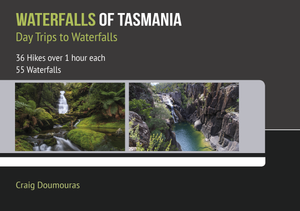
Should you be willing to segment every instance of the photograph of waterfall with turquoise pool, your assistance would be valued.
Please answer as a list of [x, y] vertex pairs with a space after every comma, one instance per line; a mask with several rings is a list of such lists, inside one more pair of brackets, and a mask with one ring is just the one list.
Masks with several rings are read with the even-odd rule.
[[130, 83], [129, 88], [129, 150], [132, 151], [239, 151], [239, 83]]
[[53, 151], [125, 151], [125, 83], [15, 83], [15, 151], [44, 151], [48, 152]]

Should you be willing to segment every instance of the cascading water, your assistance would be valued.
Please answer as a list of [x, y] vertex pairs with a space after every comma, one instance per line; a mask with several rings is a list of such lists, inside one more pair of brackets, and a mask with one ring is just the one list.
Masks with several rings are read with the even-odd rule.
[[[52, 130], [54, 131], [46, 134], [42, 134], [43, 138], [39, 138], [39, 134], [38, 136], [28, 137], [28, 141], [32, 144], [33, 144], [33, 151], [81, 151], [81, 150], [78, 146], [73, 143], [68, 139], [65, 138], [66, 131], [59, 128], [57, 128]], [[43, 142], [46, 140], [51, 138], [54, 138], [56, 141], [55, 145], [51, 146], [49, 146]]]
[[177, 122], [178, 118], [174, 110], [173, 104], [172, 103], [169, 97], [167, 97], [166, 96], [165, 101], [171, 108], [171, 112], [174, 122], [175, 123], [179, 122], [178, 121]]
[[75, 123], [74, 127], [75, 127], [79, 124], [81, 120], [80, 119]]
[[59, 114], [64, 114], [68, 112], [68, 106], [67, 101], [64, 95], [65, 91], [60, 91], [60, 96], [58, 106], [58, 110]]
[[70, 140], [59, 137], [54, 136], [54, 137], [57, 141], [57, 145], [54, 146], [54, 150], [57, 151], [82, 151], [74, 145]]

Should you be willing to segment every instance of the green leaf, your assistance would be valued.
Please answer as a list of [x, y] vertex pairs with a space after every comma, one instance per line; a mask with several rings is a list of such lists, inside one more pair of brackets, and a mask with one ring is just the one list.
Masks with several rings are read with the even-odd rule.
[[103, 107], [105, 110], [108, 109], [108, 106], [105, 101], [103, 102], [101, 103], [103, 103]]
[[112, 114], [116, 114], [116, 113], [118, 109], [118, 107], [116, 103], [113, 103], [111, 106], [111, 112]]
[[113, 99], [107, 99], [105, 102], [104, 100], [105, 104], [110, 105], [115, 102], [114, 101]]
[[114, 97], [113, 100], [116, 101], [120, 100], [122, 98], [120, 97]]

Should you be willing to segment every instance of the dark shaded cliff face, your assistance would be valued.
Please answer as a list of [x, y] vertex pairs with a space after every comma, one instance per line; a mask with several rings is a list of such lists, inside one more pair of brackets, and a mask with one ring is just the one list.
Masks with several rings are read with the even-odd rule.
[[[218, 150], [238, 150], [239, 134], [239, 85], [235, 83], [228, 84], [218, 83], [205, 84], [201, 83], [190, 83], [184, 85], [185, 93], [188, 100], [185, 110], [181, 106], [183, 102], [177, 102], [182, 99], [176, 92], [168, 93], [176, 105], [174, 108], [177, 115], [182, 117], [181, 121], [183, 119], [194, 125], [195, 129], [200, 131], [204, 134], [206, 138], [210, 140], [213, 147]], [[218, 136], [218, 139], [214, 138]]]
[[238, 103], [237, 101], [239, 97], [239, 88], [237, 84], [232, 84], [226, 87], [222, 86], [222, 83], [217, 84], [212, 84], [210, 92], [204, 93], [208, 91], [205, 90], [203, 95], [198, 102], [196, 113], [192, 116], [191, 123], [196, 118], [200, 120], [201, 124], [203, 125], [201, 130], [208, 139], [211, 136], [216, 136], [224, 125], [228, 122], [223, 122], [224, 114], [238, 112]]
[[153, 94], [147, 87], [140, 83], [130, 83], [129, 86], [129, 100], [135, 99], [140, 100], [138, 99], [143, 99], [153, 107], [154, 107], [154, 103]]

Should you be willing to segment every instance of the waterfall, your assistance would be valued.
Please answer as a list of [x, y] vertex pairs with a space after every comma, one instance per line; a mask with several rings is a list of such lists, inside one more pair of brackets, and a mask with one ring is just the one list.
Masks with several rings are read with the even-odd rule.
[[81, 120], [80, 119], [75, 123], [74, 127], [75, 127], [79, 124]]
[[169, 97], [167, 97], [166, 96], [165, 101], [171, 108], [171, 112], [174, 122], [175, 123], [179, 122], [178, 121], [177, 122], [178, 118], [174, 110], [173, 104], [172, 103]]
[[64, 114], [68, 112], [68, 106], [67, 101], [64, 95], [65, 91], [60, 91], [60, 96], [59, 100], [58, 107], [59, 114]]

